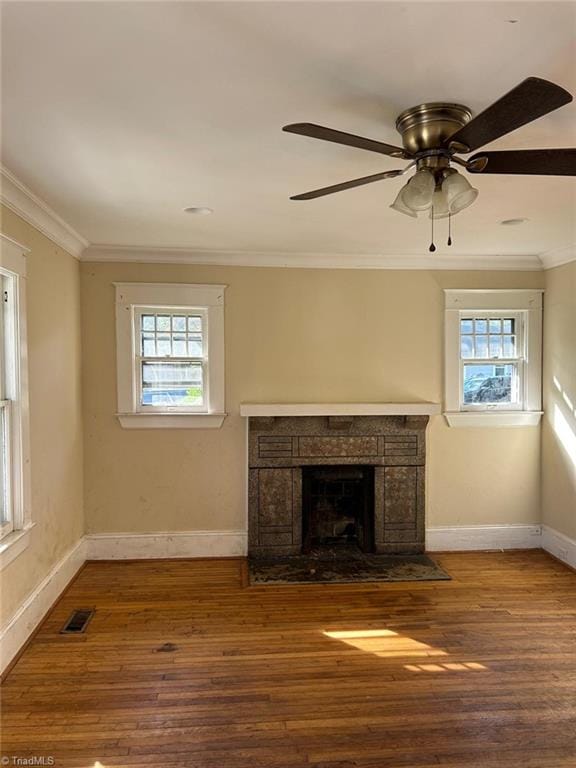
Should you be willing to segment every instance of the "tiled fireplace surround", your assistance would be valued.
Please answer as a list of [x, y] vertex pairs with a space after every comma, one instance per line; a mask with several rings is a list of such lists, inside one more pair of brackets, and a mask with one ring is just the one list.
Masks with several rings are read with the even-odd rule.
[[307, 466], [344, 465], [374, 466], [374, 541], [376, 553], [418, 553], [424, 551], [425, 469], [425, 432], [428, 421], [428, 415], [315, 416], [252, 416], [249, 420], [249, 556], [254, 557], [269, 557], [301, 554], [302, 550], [302, 469]]

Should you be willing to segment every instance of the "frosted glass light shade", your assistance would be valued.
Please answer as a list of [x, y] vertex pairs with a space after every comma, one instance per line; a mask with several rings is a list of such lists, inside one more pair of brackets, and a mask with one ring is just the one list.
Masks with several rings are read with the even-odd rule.
[[404, 189], [403, 196], [403, 201], [407, 207], [416, 212], [425, 210], [430, 207], [435, 187], [435, 180], [433, 174], [424, 168], [415, 173], [413, 177], [408, 182]]
[[478, 195], [478, 190], [472, 187], [465, 177], [456, 171], [447, 176], [442, 185], [442, 188], [446, 195], [450, 213], [455, 214], [466, 208], [474, 202]]
[[451, 213], [449, 209], [447, 195], [443, 188], [438, 188], [433, 192], [432, 203], [429, 215], [430, 218], [434, 217], [434, 219], [440, 219], [448, 217]]
[[403, 196], [406, 189], [406, 185], [404, 185], [399, 192], [394, 202], [389, 207], [394, 210], [414, 218], [417, 218], [417, 214], [408, 207], [404, 201]]

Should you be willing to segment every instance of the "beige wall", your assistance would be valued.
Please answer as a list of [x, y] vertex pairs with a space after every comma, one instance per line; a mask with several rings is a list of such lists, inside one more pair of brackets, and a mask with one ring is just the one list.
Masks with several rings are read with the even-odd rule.
[[27, 259], [28, 347], [29, 355], [32, 509], [35, 528], [31, 531], [31, 545], [2, 572], [0, 625], [10, 618], [51, 569], [83, 534], [82, 431], [80, 372], [80, 331], [79, 262], [10, 211], [3, 208], [0, 231], [31, 249]]
[[545, 317], [544, 326], [544, 398], [546, 414], [543, 421], [542, 436], [542, 511], [543, 523], [576, 540], [576, 262], [546, 271]]
[[[544, 280], [542, 273], [319, 270], [84, 263], [82, 269], [85, 430], [85, 502], [87, 531], [239, 530], [245, 528], [245, 424], [238, 411], [241, 401], [314, 402], [442, 400], [443, 287], [540, 287]], [[116, 402], [114, 304], [113, 281], [226, 283], [226, 404], [229, 415], [220, 430], [122, 430], [115, 417]], [[540, 428], [504, 429], [451, 429], [437, 416], [429, 428], [428, 525], [457, 525], [491, 523], [533, 523], [539, 520]]]

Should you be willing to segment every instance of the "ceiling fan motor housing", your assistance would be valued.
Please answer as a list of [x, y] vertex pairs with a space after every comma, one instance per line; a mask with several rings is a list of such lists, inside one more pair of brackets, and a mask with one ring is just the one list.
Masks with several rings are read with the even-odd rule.
[[417, 155], [432, 150], [439, 150], [446, 147], [451, 136], [470, 121], [472, 114], [468, 107], [458, 104], [439, 102], [430, 102], [413, 107], [401, 112], [396, 121], [396, 128], [401, 135], [404, 148], [412, 155]]

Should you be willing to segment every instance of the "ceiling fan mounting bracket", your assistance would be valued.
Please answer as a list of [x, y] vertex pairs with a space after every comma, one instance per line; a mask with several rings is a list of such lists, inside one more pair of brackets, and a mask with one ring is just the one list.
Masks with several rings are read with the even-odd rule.
[[472, 114], [469, 108], [463, 105], [445, 102], [431, 102], [418, 105], [401, 112], [396, 121], [396, 128], [402, 136], [403, 145], [406, 151], [413, 155], [417, 155], [432, 150], [437, 150], [446, 146], [450, 137], [470, 121]]

